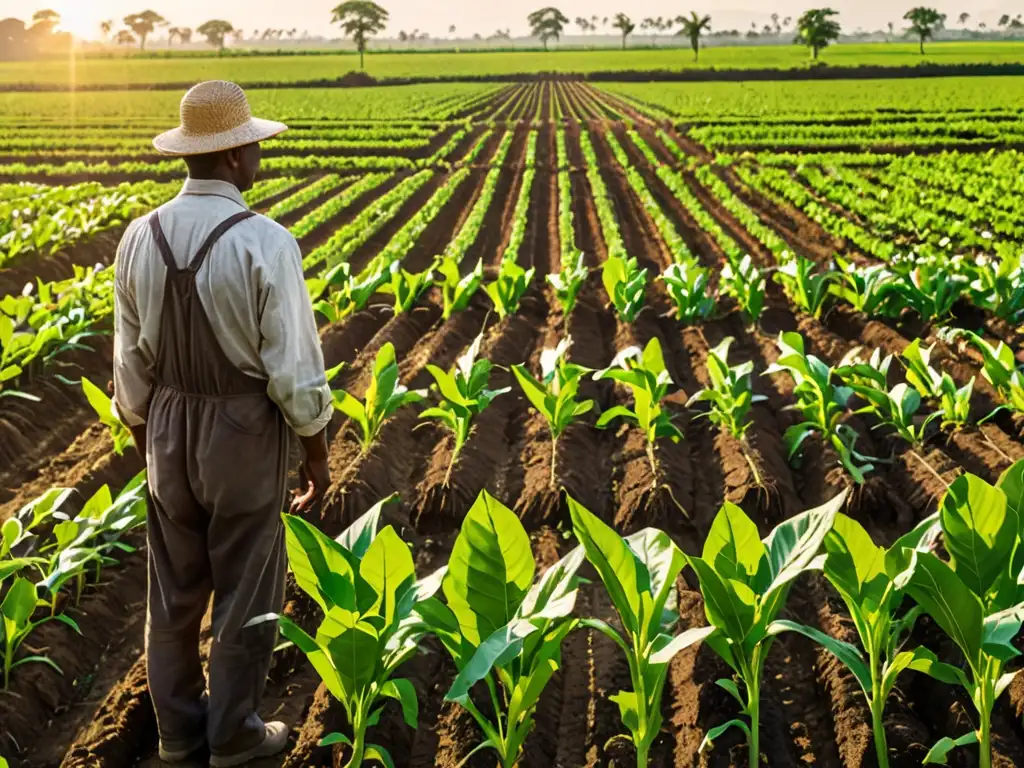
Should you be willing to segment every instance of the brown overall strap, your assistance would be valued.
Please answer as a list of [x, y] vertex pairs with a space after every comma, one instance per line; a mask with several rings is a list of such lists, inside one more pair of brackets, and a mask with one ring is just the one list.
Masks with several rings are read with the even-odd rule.
[[221, 237], [237, 224], [256, 215], [251, 211], [246, 210], [236, 213], [216, 226], [185, 269], [178, 268], [172, 251], [160, 224], [158, 212], [154, 211], [149, 220], [150, 227], [157, 246], [168, 270], [172, 273], [186, 272], [197, 273], [212, 248]]

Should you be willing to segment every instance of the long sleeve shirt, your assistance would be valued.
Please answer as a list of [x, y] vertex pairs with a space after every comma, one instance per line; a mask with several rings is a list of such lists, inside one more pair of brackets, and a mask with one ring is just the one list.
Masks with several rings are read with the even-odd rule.
[[[217, 243], [197, 275], [198, 294], [216, 338], [229, 361], [247, 375], [267, 381], [267, 392], [298, 436], [312, 436], [328, 423], [333, 409], [316, 325], [303, 276], [300, 250], [294, 237], [283, 227], [260, 215], [231, 228]], [[153, 390], [165, 282], [167, 271], [144, 216], [129, 225], [118, 248], [115, 273], [114, 399], [119, 415], [130, 427], [145, 423]], [[177, 197], [159, 209], [160, 223], [179, 267], [185, 268], [217, 224], [247, 208], [238, 189], [226, 182], [188, 179]]]

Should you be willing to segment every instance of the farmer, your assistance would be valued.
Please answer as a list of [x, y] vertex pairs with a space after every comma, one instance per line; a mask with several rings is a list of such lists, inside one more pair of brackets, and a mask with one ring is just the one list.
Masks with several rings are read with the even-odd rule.
[[[281, 512], [286, 500], [286, 479], [293, 432], [303, 444], [302, 487], [291, 500], [293, 512], [307, 509], [330, 485], [325, 431], [332, 409], [317, 330], [304, 281], [299, 246], [285, 228], [248, 210], [241, 193], [251, 188], [260, 165], [260, 142], [287, 130], [284, 124], [253, 118], [244, 92], [236, 84], [215, 80], [192, 87], [180, 104], [181, 126], [155, 138], [154, 145], [162, 154], [184, 158], [189, 174], [178, 197], [128, 226], [118, 250], [116, 272], [114, 378], [116, 407], [145, 457], [151, 498], [148, 515], [149, 580], [146, 643], [149, 685], [158, 721], [160, 759], [180, 763], [207, 745], [213, 767], [234, 766], [284, 750], [288, 728], [281, 722], [263, 722], [257, 714], [276, 638], [276, 622], [245, 626], [250, 619], [282, 609], [286, 560]], [[212, 596], [212, 640], [206, 681], [200, 656], [200, 627]]]

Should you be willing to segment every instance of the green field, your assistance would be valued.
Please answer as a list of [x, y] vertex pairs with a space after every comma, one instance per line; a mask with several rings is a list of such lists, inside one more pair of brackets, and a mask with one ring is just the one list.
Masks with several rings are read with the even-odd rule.
[[[545, 52], [533, 51], [510, 53], [372, 53], [367, 57], [366, 72], [378, 78], [425, 77], [448, 77], [550, 72], [589, 73], [603, 71], [648, 71], [652, 70], [798, 68], [808, 65], [807, 49], [796, 46], [757, 46], [713, 47], [703, 51], [696, 65], [689, 49], [571, 50]], [[29, 83], [100, 85], [111, 84], [187, 83], [214, 78], [229, 79], [244, 84], [260, 82], [284, 83], [336, 78], [358, 68], [358, 60], [352, 53], [320, 56], [228, 57], [188, 57], [132, 59], [127, 66], [124, 58], [64, 60], [1, 63], [0, 84]], [[914, 66], [923, 62], [948, 65], [959, 64], [1014, 63], [1024, 61], [1024, 42], [949, 42], [930, 44], [924, 57], [919, 55], [916, 43], [886, 44], [850, 44], [833, 46], [822, 53], [822, 61], [832, 66]]]

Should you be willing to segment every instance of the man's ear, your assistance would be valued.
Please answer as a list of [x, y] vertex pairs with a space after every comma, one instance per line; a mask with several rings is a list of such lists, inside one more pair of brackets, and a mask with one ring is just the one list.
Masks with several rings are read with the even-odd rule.
[[233, 170], [238, 169], [242, 163], [242, 155], [245, 148], [233, 148], [228, 150], [225, 154], [225, 159], [229, 168]]

